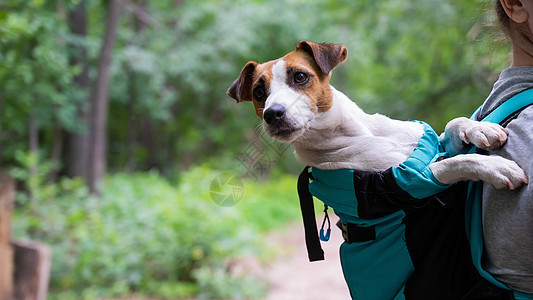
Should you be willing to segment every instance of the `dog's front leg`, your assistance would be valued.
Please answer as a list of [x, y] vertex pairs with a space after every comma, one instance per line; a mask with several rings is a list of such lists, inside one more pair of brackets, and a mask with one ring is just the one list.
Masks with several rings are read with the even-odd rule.
[[459, 155], [433, 163], [429, 167], [436, 179], [445, 184], [452, 184], [462, 180], [483, 181], [489, 183], [499, 189], [508, 189], [512, 190], [528, 183], [528, 178], [524, 172], [515, 162], [496, 155], [464, 154], [466, 155]]
[[476, 154], [456, 155], [464, 147], [463, 143], [472, 144], [479, 148], [489, 150], [500, 148], [506, 142], [508, 133], [503, 127], [498, 124], [487, 122], [479, 122], [462, 117], [451, 120], [446, 126], [445, 131], [441, 136], [441, 142], [445, 147], [446, 151], [451, 154], [456, 156], [431, 164], [429, 167], [435, 177], [441, 182], [447, 184], [452, 184], [464, 180], [483, 181], [491, 184], [500, 189], [507, 188], [512, 190], [519, 187], [524, 183], [528, 184], [528, 179], [524, 172], [515, 162], [496, 155], [482, 155]]
[[447, 152], [453, 155], [457, 154], [464, 146], [463, 143], [472, 144], [481, 149], [491, 150], [499, 148], [506, 142], [508, 133], [503, 127], [498, 124], [487, 122], [480, 122], [468, 119], [468, 118], [461, 117], [451, 120], [446, 126], [445, 131], [440, 137], [442, 145], [444, 145]]

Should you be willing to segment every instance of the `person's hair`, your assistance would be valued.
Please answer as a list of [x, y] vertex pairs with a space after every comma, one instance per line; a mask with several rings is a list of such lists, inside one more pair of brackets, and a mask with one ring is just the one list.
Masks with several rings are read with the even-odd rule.
[[495, 3], [494, 8], [500, 27], [505, 34], [508, 38], [512, 38], [511, 25], [511, 20], [505, 11], [500, 1], [499, 0], [495, 0], [494, 3]]
[[519, 24], [515, 22], [508, 16], [499, 0], [495, 0], [495, 4], [494, 8], [500, 27], [506, 36], [508, 38], [512, 41], [518, 43], [519, 46], [526, 49], [533, 47], [533, 34], [525, 24]]

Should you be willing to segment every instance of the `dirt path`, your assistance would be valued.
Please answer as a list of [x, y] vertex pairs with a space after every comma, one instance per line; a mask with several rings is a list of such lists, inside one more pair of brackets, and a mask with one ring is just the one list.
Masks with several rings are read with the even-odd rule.
[[271, 289], [265, 300], [281, 300], [285, 299], [298, 300], [311, 300], [316, 299], [324, 300], [333, 299], [338, 300], [351, 299], [345, 282], [340, 264], [339, 255], [339, 247], [343, 240], [339, 229], [332, 227], [331, 238], [329, 242], [322, 242], [322, 247], [325, 253], [326, 260], [312, 263], [308, 261], [307, 253], [305, 247], [303, 227], [301, 223], [295, 223], [287, 227], [287, 229], [272, 236], [272, 240], [284, 249], [288, 250], [285, 255], [280, 256], [277, 261], [265, 268], [265, 278], [270, 283]]

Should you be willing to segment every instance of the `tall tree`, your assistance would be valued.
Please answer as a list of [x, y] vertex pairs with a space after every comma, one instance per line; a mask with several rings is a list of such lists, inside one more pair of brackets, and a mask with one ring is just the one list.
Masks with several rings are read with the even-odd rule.
[[86, 93], [89, 88], [89, 79], [88, 75], [89, 67], [87, 51], [85, 46], [81, 41], [87, 36], [87, 23], [86, 0], [81, 0], [68, 14], [68, 23], [71, 33], [77, 37], [78, 42], [75, 44], [70, 62], [71, 65], [76, 65], [80, 67], [80, 71], [73, 79], [74, 83], [83, 95], [81, 99], [78, 99], [78, 121], [82, 128], [82, 132], [73, 132], [68, 135], [65, 169], [65, 174], [70, 177], [82, 177], [87, 183], [90, 177], [89, 166], [89, 148], [90, 142], [88, 130], [89, 125], [90, 113], [88, 102], [89, 100]]
[[[129, 96], [126, 103], [127, 116], [128, 116], [127, 125], [127, 131], [126, 168], [129, 172], [133, 172], [135, 170], [136, 162], [135, 156], [136, 140], [138, 124], [135, 108], [139, 101], [139, 95], [138, 91], [140, 79], [136, 71], [132, 69], [129, 63], [127, 67], [128, 75], [128, 90]], [[139, 44], [137, 45], [142, 48], [144, 40], [142, 36], [146, 27], [146, 23], [142, 20], [142, 16], [147, 15], [148, 8], [146, 0], [141, 0], [136, 3], [131, 3], [135, 6], [130, 16], [132, 23], [133, 30], [137, 39], [137, 42], [132, 39], [127, 43], [131, 45]]]
[[109, 70], [112, 57], [112, 52], [116, 38], [117, 28], [121, 10], [121, 0], [110, 0], [103, 43], [100, 51], [96, 82], [91, 97], [90, 143], [89, 155], [90, 169], [90, 176], [88, 181], [89, 189], [92, 194], [98, 194], [98, 186], [106, 171], [107, 155], [107, 122], [109, 101], [108, 96], [109, 81], [110, 77]]

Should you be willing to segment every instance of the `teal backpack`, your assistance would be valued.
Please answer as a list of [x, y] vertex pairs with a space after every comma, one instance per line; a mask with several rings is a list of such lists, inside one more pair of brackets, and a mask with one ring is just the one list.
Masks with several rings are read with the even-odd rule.
[[[310, 261], [324, 260], [324, 256], [319, 239], [327, 241], [330, 235], [328, 207], [332, 208], [340, 219], [337, 224], [345, 240], [340, 249], [341, 263], [346, 281], [352, 298], [359, 299], [460, 299], [480, 279], [479, 275], [498, 287], [507, 290], [511, 290], [497, 281], [481, 268], [481, 255], [483, 251], [483, 241], [481, 227], [480, 190], [482, 183], [472, 182], [450, 186], [438, 182], [427, 166], [433, 162], [454, 155], [446, 152], [434, 130], [425, 123], [421, 122], [426, 130], [410, 157], [398, 166], [381, 172], [367, 172], [347, 169], [327, 170], [306, 167], [299, 177], [298, 188], [305, 231], [305, 238]], [[507, 100], [482, 120], [498, 123], [515, 117], [528, 106], [533, 104], [533, 90], [527, 90]], [[325, 217], [319, 234], [316, 224], [313, 202], [313, 195], [324, 203]], [[533, 299], [533, 295], [524, 295], [514, 292], [516, 299]], [[475, 147], [470, 147], [461, 153], [472, 153], [476, 151]]]
[[[497, 280], [489, 273], [483, 269], [481, 263], [484, 246], [483, 238], [481, 209], [482, 189], [482, 182], [470, 182], [468, 188], [467, 201], [465, 210], [466, 226], [466, 232], [469, 239], [473, 263], [480, 275], [492, 284], [500, 288], [507, 290], [513, 290]], [[480, 121], [485, 121], [505, 125], [511, 120], [517, 117], [521, 111], [533, 104], [533, 88], [522, 92], [509, 99], [496, 108]], [[514, 295], [516, 299], [533, 299], [533, 295], [513, 291]], [[478, 149], [473, 147], [466, 152], [473, 153]], [[479, 109], [472, 115], [471, 119], [475, 120]]]

